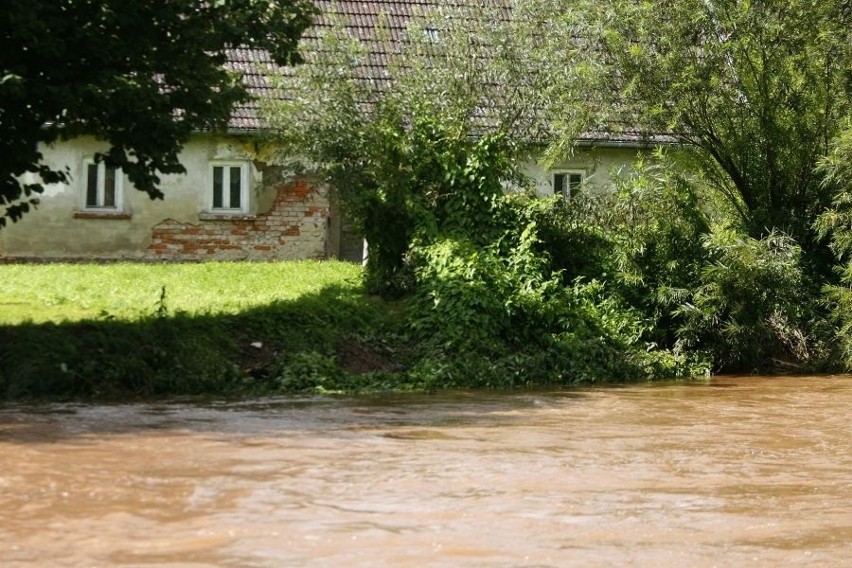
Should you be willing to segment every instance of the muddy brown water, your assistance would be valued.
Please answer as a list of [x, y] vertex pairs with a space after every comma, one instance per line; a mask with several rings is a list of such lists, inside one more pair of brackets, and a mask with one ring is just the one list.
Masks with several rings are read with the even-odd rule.
[[671, 384], [556, 392], [470, 393], [386, 397], [275, 399], [239, 403], [181, 404], [0, 406], [0, 566], [178, 566], [185, 567], [388, 566], [849, 566], [852, 561], [852, 377], [765, 378], [725, 377], [698, 384]]

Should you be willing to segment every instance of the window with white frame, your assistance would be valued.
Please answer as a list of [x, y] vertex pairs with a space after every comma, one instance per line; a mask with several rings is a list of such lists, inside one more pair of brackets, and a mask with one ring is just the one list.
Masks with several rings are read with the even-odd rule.
[[553, 172], [552, 182], [554, 194], [561, 194], [567, 198], [577, 194], [581, 189], [584, 179], [584, 172], [577, 170], [562, 170]]
[[248, 211], [248, 164], [243, 162], [219, 162], [211, 164], [209, 209], [213, 212], [221, 212], [242, 213]]
[[425, 28], [424, 31], [427, 39], [432, 43], [437, 43], [440, 39], [440, 33], [438, 29], [430, 26]]
[[94, 159], [84, 160], [84, 191], [83, 208], [87, 210], [111, 210], [120, 211], [122, 207], [123, 174], [121, 169], [109, 166], [102, 162], [98, 163]]

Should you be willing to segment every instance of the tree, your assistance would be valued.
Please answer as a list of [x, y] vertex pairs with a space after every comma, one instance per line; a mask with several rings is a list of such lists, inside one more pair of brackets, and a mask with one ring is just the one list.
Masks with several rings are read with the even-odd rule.
[[[152, 0], [128, 2], [121, 0], [7, 0], [0, 8], [0, 208], [0, 227], [17, 220], [35, 204], [44, 183], [66, 182], [69, 173], [45, 165], [39, 146], [82, 135], [92, 135], [111, 144], [110, 150], [95, 159], [123, 169], [135, 187], [155, 199], [164, 197], [157, 187], [160, 174], [183, 173], [177, 154], [192, 132], [225, 126], [233, 105], [248, 98], [240, 79], [224, 70], [226, 48], [242, 46], [265, 48], [278, 65], [298, 63], [297, 42], [315, 10], [308, 0], [275, 1], [271, 0]], [[38, 174], [40, 183], [23, 183], [20, 177], [27, 173]]]
[[366, 282], [370, 291], [386, 295], [408, 294], [405, 323], [407, 341], [416, 346], [420, 361], [409, 372], [429, 385], [469, 385], [564, 384], [618, 377], [682, 376], [704, 366], [703, 358], [669, 351], [641, 338], [646, 325], [639, 311], [609, 292], [604, 282], [567, 274], [551, 245], [558, 243], [577, 257], [588, 257], [589, 248], [555, 222], [569, 205], [561, 195], [541, 201], [530, 193], [507, 191], [507, 187], [523, 188], [525, 161], [547, 135], [570, 139], [589, 114], [581, 103], [556, 118], [554, 108], [579, 92], [567, 87], [578, 70], [550, 59], [551, 21], [525, 6], [514, 6], [509, 19], [505, 0], [469, 4], [426, 2], [427, 8], [410, 19], [391, 14], [372, 27], [373, 18], [354, 20], [325, 18], [316, 43], [306, 50], [307, 63], [281, 79], [289, 98], [267, 105], [265, 116], [273, 128], [272, 139], [292, 162], [294, 172], [310, 172], [335, 193], [369, 242]]
[[619, 129], [640, 127], [652, 132], [665, 133], [693, 148], [700, 168], [737, 211], [741, 224], [752, 237], [759, 238], [777, 229], [793, 236], [808, 251], [817, 247], [812, 223], [829, 202], [834, 191], [826, 188], [816, 167], [849, 111], [852, 94], [852, 6], [845, 0], [582, 0], [566, 11], [562, 2], [538, 0], [538, 7], [563, 25], [563, 43], [554, 56], [570, 54], [572, 64], [594, 70], [584, 88], [588, 100], [599, 107], [593, 128]]
[[332, 190], [369, 243], [367, 277], [370, 290], [390, 295], [404, 291], [411, 275], [407, 268], [413, 241], [425, 244], [437, 233], [456, 231], [487, 238], [496, 200], [509, 180], [520, 181], [519, 142], [537, 134], [538, 125], [535, 80], [550, 81], [544, 74], [527, 77], [531, 63], [525, 61], [518, 35], [510, 32], [502, 0], [496, 0], [488, 6], [479, 5], [442, 7], [438, 1], [409, 18], [379, 14], [377, 25], [367, 30], [343, 17], [327, 15], [317, 43], [305, 50], [307, 63], [281, 79], [289, 98], [267, 105], [265, 116], [274, 129], [272, 136], [285, 158], [301, 157], [293, 169], [307, 169]]
[[843, 365], [847, 371], [852, 370], [852, 114], [845, 121], [844, 128], [832, 142], [830, 151], [820, 164], [820, 170], [825, 176], [826, 185], [837, 189], [831, 205], [819, 218], [816, 224], [820, 236], [828, 241], [831, 250], [839, 264], [834, 268], [840, 281], [825, 286], [823, 292], [832, 320], [836, 327], [837, 348]]

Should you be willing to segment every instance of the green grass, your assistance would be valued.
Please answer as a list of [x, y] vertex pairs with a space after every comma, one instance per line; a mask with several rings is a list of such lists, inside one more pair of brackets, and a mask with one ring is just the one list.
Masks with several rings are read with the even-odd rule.
[[632, 352], [607, 352], [602, 363], [598, 340], [577, 344], [579, 350], [512, 343], [498, 337], [488, 338], [464, 350], [451, 343], [430, 344], [411, 329], [408, 298], [389, 302], [365, 293], [361, 280], [361, 267], [346, 263], [305, 261], [273, 263], [0, 265], [0, 400], [127, 400], [189, 396], [251, 396], [284, 393], [340, 393], [572, 385], [609, 377], [586, 374], [584, 364], [595, 370], [625, 368], [613, 376], [622, 379], [650, 373], [630, 358]]
[[163, 286], [166, 294], [164, 305], [170, 313], [200, 314], [232, 314], [280, 301], [293, 300], [332, 285], [357, 288], [362, 268], [354, 264], [330, 261], [299, 261], [295, 262], [263, 263], [146, 264], [142, 263], [76, 264], [34, 264], [0, 265], [0, 324], [67, 322], [97, 319], [115, 319], [123, 321], [137, 321], [158, 312]]
[[[401, 353], [403, 304], [383, 301], [363, 293], [360, 266], [337, 262], [302, 261], [271, 263], [0, 265], [0, 400], [132, 399], [183, 395], [240, 396], [286, 392], [360, 391], [409, 389], [396, 361]], [[167, 296], [161, 301], [163, 286]]]

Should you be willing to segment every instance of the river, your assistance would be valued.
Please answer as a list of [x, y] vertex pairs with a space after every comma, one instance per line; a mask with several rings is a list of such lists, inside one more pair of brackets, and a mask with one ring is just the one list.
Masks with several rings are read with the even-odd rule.
[[704, 382], [542, 392], [478, 393], [332, 398], [282, 398], [230, 403], [155, 403], [124, 405], [0, 405], [0, 566], [120, 567], [450, 566], [849, 566], [852, 561], [852, 377], [720, 377]]

